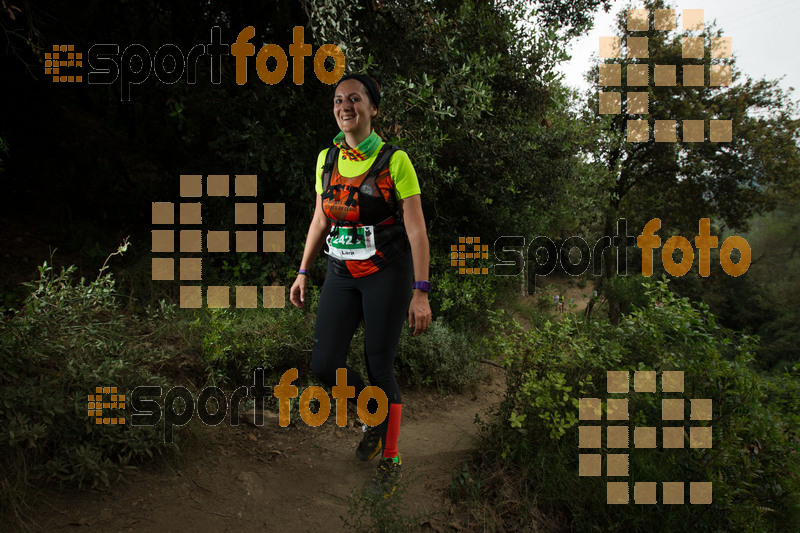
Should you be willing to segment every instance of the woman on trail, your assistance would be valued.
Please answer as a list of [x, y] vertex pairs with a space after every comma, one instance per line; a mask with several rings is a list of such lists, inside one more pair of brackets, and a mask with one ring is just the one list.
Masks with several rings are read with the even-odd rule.
[[[327, 385], [335, 385], [337, 368], [346, 368], [348, 386], [355, 386], [356, 399], [365, 386], [363, 379], [346, 364], [347, 349], [357, 327], [364, 320], [366, 363], [370, 384], [383, 390], [389, 401], [388, 415], [380, 425], [367, 429], [356, 451], [359, 460], [369, 461], [382, 451], [376, 476], [369, 488], [370, 493], [387, 495], [393, 492], [400, 477], [402, 464], [397, 446], [401, 414], [401, 397], [394, 374], [394, 356], [406, 314], [414, 335], [423, 333], [432, 321], [428, 295], [429, 247], [416, 173], [406, 153], [384, 143], [371, 127], [379, 112], [381, 92], [377, 82], [367, 75], [351, 75], [341, 78], [335, 90], [333, 113], [340, 131], [333, 141], [334, 146], [319, 153], [316, 168], [316, 208], [310, 225], [298, 276], [290, 290], [290, 300], [296, 307], [303, 307], [307, 288], [307, 271], [326, 242], [328, 247], [328, 268], [319, 301], [312, 354], [312, 373]], [[367, 407], [374, 413], [378, 403], [372, 398]]]

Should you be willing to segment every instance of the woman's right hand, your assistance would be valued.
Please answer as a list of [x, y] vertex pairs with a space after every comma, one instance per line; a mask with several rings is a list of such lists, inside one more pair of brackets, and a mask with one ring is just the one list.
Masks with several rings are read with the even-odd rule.
[[297, 277], [290, 290], [290, 300], [296, 307], [300, 308], [304, 307], [304, 303], [307, 285], [307, 276], [303, 274], [299, 274]]

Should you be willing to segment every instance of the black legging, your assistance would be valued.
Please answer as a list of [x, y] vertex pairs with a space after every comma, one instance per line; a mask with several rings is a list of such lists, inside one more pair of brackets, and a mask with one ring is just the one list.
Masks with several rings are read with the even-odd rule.
[[[312, 353], [312, 373], [329, 387], [335, 385], [337, 368], [346, 368], [348, 385], [355, 387], [356, 399], [365, 386], [362, 378], [346, 364], [348, 348], [356, 330], [363, 317], [365, 333], [365, 358], [370, 384], [384, 390], [390, 404], [401, 404], [401, 397], [394, 373], [394, 357], [412, 294], [412, 256], [408, 253], [375, 273], [361, 278], [345, 278], [335, 274], [329, 265], [319, 300]], [[388, 416], [381, 425], [384, 440], [388, 421]], [[371, 400], [368, 405], [373, 413], [377, 402]]]

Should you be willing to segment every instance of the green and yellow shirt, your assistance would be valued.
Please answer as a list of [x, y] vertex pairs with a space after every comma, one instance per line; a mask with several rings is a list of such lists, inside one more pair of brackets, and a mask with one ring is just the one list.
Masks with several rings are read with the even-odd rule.
[[318, 157], [316, 171], [316, 192], [322, 195], [323, 210], [331, 223], [331, 229], [328, 237], [329, 259], [336, 273], [348, 277], [363, 277], [378, 271], [385, 265], [409, 252], [410, 248], [403, 223], [399, 213], [399, 201], [421, 192], [416, 173], [406, 153], [398, 150], [393, 153], [387, 167], [370, 176], [370, 170], [376, 161], [381, 148], [386, 144], [374, 131], [354, 149], [348, 148], [341, 132], [335, 137], [334, 142], [340, 152], [334, 165], [327, 191], [323, 190], [322, 178], [324, 165], [329, 149], [322, 150]]

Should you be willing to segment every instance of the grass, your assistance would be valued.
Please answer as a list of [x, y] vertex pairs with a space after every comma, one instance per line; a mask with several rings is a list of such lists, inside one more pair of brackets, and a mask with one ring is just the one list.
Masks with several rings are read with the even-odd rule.
[[354, 533], [402, 533], [412, 531], [418, 531], [421, 523], [431, 520], [432, 515], [428, 513], [410, 514], [406, 500], [409, 489], [412, 484], [420, 482], [422, 476], [415, 473], [415, 469], [404, 466], [403, 475], [394, 492], [390, 496], [376, 495], [370, 495], [362, 488], [354, 488], [347, 499], [348, 507], [348, 515], [340, 515], [343, 525], [350, 531]]

